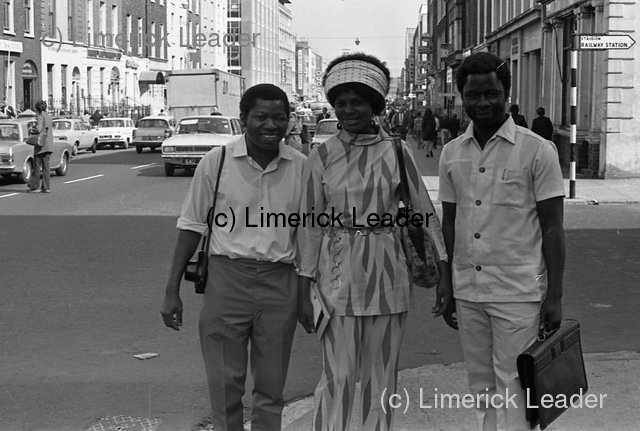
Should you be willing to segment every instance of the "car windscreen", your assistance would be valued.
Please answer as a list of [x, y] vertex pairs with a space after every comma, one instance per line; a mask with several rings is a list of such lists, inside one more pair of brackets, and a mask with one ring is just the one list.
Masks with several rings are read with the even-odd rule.
[[212, 117], [210, 118], [199, 118], [183, 119], [180, 123], [178, 129], [178, 134], [191, 133], [204, 133], [231, 134], [231, 128], [227, 119]]
[[125, 125], [123, 120], [113, 120], [106, 119], [108, 120], [101, 120], [99, 124], [99, 127], [124, 127]]
[[142, 119], [137, 123], [137, 127], [140, 128], [168, 128], [170, 127], [167, 121], [162, 119]]
[[53, 121], [53, 129], [56, 130], [70, 130], [72, 127], [72, 123], [69, 121]]
[[338, 122], [336, 121], [330, 121], [326, 122], [322, 122], [318, 123], [317, 127], [316, 134], [332, 134], [338, 132], [337, 126]]
[[19, 130], [18, 125], [2, 124], [0, 127], [0, 140], [19, 140]]

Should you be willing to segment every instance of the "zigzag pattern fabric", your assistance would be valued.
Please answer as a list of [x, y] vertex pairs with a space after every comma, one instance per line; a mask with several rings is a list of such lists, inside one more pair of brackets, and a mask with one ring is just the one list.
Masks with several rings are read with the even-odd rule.
[[399, 351], [404, 331], [407, 312], [377, 316], [336, 316], [332, 317], [321, 339], [323, 370], [315, 395], [313, 431], [340, 431], [348, 429], [354, 400], [356, 381], [361, 379], [361, 398], [362, 414], [361, 421], [363, 430], [390, 430], [392, 425], [393, 411], [388, 404], [388, 396], [383, 400], [387, 405], [382, 409], [382, 394], [396, 393]]

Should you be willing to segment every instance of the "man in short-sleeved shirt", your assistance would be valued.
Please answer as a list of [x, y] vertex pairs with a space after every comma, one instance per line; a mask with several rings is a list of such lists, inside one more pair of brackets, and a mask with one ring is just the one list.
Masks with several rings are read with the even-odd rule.
[[495, 400], [513, 399], [513, 403], [479, 405], [476, 411], [481, 430], [529, 430], [525, 416], [525, 397], [517, 377], [516, 356], [535, 340], [541, 326], [548, 330], [558, 328], [561, 318], [562, 277], [564, 268], [564, 234], [562, 226], [564, 189], [557, 153], [552, 143], [515, 124], [505, 109], [510, 83], [510, 75], [507, 64], [491, 53], [478, 53], [466, 58], [458, 71], [457, 83], [467, 114], [472, 121], [463, 135], [448, 143], [441, 154], [439, 169], [440, 180], [439, 197], [443, 205], [443, 233], [452, 266], [453, 292], [456, 303], [457, 322], [445, 314], [448, 325], [459, 328], [471, 394], [478, 397], [483, 395]]
[[[243, 428], [243, 398], [248, 360], [254, 383], [251, 427], [255, 430], [276, 430], [281, 428], [281, 415], [284, 404], [283, 394], [293, 337], [297, 321], [298, 278], [293, 264], [296, 257], [296, 224], [287, 222], [289, 215], [297, 214], [302, 192], [301, 176], [305, 156], [281, 142], [289, 120], [289, 103], [285, 92], [270, 84], [259, 84], [246, 90], [240, 103], [240, 119], [246, 133], [226, 145], [211, 233], [209, 272], [199, 319], [199, 334], [209, 388], [214, 430], [239, 430]], [[179, 232], [161, 313], [166, 326], [178, 330], [181, 326], [183, 309], [179, 291], [186, 263], [197, 249], [202, 233], [207, 230], [207, 215], [213, 201], [223, 148], [218, 147], [206, 154], [197, 167], [177, 224]]]

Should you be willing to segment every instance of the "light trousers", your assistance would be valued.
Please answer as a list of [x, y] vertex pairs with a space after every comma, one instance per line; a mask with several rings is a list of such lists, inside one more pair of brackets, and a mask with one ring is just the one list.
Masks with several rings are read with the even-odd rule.
[[252, 408], [251, 429], [255, 431], [272, 431], [281, 429], [281, 415], [284, 404], [283, 394], [288, 368], [292, 342], [297, 322], [297, 276], [291, 264], [252, 261], [247, 259], [230, 259], [225, 257], [211, 256], [209, 263], [209, 275], [199, 320], [200, 341], [208, 380], [214, 431], [243, 431], [243, 412], [242, 397], [244, 393], [248, 359], [248, 344], [251, 343], [250, 363], [254, 384]]
[[[526, 348], [537, 339], [540, 314], [540, 302], [504, 303], [472, 302], [456, 299], [457, 316], [461, 343], [467, 369], [470, 393], [475, 396], [493, 397], [494, 403], [484, 403], [477, 409], [478, 429], [484, 431], [530, 431], [525, 417], [526, 401], [517, 373], [516, 358]], [[506, 402], [500, 406], [501, 400]], [[513, 402], [507, 403], [509, 399]]]
[[[360, 378], [361, 386], [362, 430], [376, 430], [383, 431], [391, 429], [393, 409], [389, 405], [389, 395], [396, 392], [399, 353], [404, 330], [407, 312], [374, 316], [333, 316], [321, 338], [322, 358], [322, 374], [315, 391], [315, 398], [313, 431], [339, 431], [348, 430], [354, 398], [356, 381]], [[383, 410], [382, 403], [386, 405]]]

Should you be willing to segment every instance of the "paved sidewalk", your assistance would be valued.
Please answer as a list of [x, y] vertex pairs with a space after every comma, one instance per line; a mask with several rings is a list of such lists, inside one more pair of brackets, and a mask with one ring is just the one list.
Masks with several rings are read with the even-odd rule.
[[[600, 431], [604, 430], [631, 431], [639, 430], [640, 424], [640, 354], [633, 352], [618, 352], [607, 354], [585, 354], [585, 363], [589, 387], [587, 394], [592, 394], [603, 403], [594, 408], [572, 408], [564, 412], [547, 430], [552, 431]], [[395, 414], [393, 431], [470, 431], [476, 429], [474, 410], [462, 408], [435, 408], [434, 394], [457, 394], [461, 396], [468, 393], [467, 381], [463, 362], [447, 365], [431, 365], [399, 372], [398, 393], [402, 398], [402, 405]], [[311, 431], [313, 399], [309, 397], [286, 406], [283, 416], [283, 430], [288, 431]], [[357, 397], [351, 418], [361, 418]], [[349, 431], [360, 431], [361, 427], [353, 420]]]
[[[569, 180], [565, 180], [565, 204], [574, 205], [620, 204], [640, 203], [640, 178], [632, 178], [630, 179], [611, 179], [607, 180], [595, 179], [580, 179], [576, 180], [576, 197], [572, 199], [568, 198], [569, 194]], [[438, 176], [423, 176], [423, 180], [426, 185], [430, 195], [433, 200], [438, 200]]]

